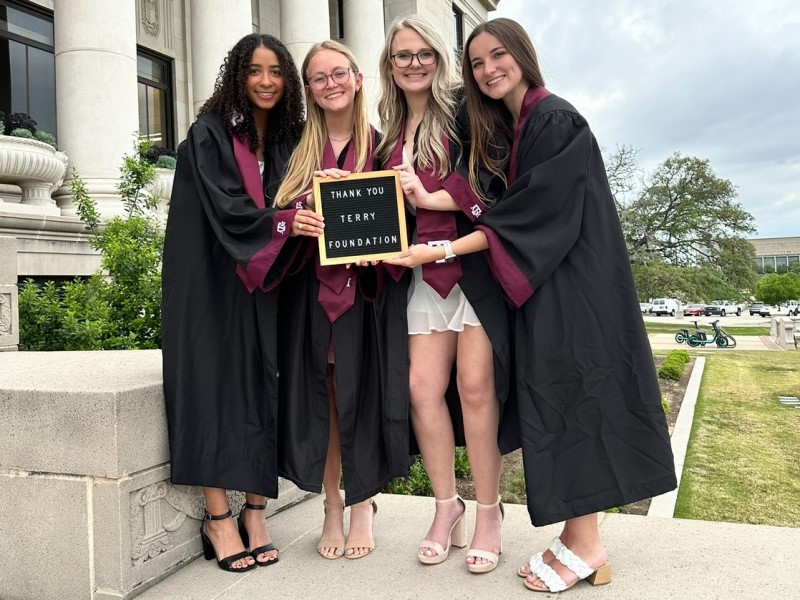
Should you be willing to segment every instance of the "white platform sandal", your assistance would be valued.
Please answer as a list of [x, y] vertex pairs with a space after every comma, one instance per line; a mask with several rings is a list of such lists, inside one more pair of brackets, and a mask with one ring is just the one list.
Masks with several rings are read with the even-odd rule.
[[[585, 580], [593, 585], [603, 585], [611, 582], [611, 566], [608, 562], [596, 569], [592, 568], [563, 544], [558, 536], [551, 541], [549, 548], [557, 560], [565, 566], [579, 578], [568, 586], [554, 569], [545, 563], [541, 552], [531, 556], [529, 563], [530, 575], [536, 575], [547, 588], [545, 589], [535, 586], [526, 580], [525, 585], [528, 589], [538, 592], [561, 592], [573, 587], [578, 581]], [[517, 573], [522, 575], [522, 570]]]

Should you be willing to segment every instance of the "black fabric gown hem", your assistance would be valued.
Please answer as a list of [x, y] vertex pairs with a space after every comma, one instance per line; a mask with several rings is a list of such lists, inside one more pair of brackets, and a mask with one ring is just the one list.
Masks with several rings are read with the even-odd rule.
[[672, 475], [625, 490], [613, 492], [595, 496], [579, 501], [572, 502], [569, 506], [567, 511], [546, 515], [539, 511], [535, 517], [534, 512], [536, 508], [528, 507], [532, 525], [536, 527], [541, 527], [564, 521], [573, 518], [604, 511], [609, 509], [626, 505], [631, 503], [663, 494], [673, 490], [677, 487], [676, 476]]
[[[361, 491], [357, 494], [347, 494], [346, 488], [339, 492], [344, 492], [345, 500], [345, 506], [350, 506], [371, 498], [380, 493], [385, 486], [392, 479], [389, 479], [377, 488], [365, 491]], [[300, 489], [307, 492], [318, 494], [322, 494], [324, 490], [322, 484], [312, 484], [296, 480], [280, 472], [279, 476], [292, 482]]]
[[252, 478], [248, 479], [248, 483], [243, 483], [241, 479], [233, 478], [201, 478], [177, 475], [172, 474], [170, 478], [171, 484], [188, 486], [218, 488], [226, 490], [236, 491], [263, 496], [273, 499], [278, 499], [278, 490], [277, 486], [271, 485], [256, 487], [252, 484]]

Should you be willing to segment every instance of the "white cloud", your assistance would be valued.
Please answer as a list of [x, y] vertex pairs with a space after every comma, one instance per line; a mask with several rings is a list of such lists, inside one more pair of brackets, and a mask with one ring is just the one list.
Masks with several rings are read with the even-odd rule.
[[642, 165], [651, 168], [675, 152], [709, 159], [716, 174], [732, 181], [739, 191], [738, 201], [755, 217], [760, 236], [800, 235], [800, 4], [792, 0], [663, 0], [645, 3], [632, 0], [501, 0], [493, 17], [505, 16], [519, 21], [533, 38], [548, 88], [570, 101], [587, 117], [600, 144], [608, 150], [625, 143], [639, 149]]

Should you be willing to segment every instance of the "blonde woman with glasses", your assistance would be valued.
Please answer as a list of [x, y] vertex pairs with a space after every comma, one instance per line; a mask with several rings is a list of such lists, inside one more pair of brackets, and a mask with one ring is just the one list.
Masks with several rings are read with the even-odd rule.
[[[305, 207], [311, 201], [308, 191], [313, 175], [339, 177], [349, 173], [374, 170], [374, 152], [378, 137], [368, 121], [363, 79], [351, 50], [336, 41], [323, 41], [311, 47], [301, 68], [308, 100], [306, 125], [276, 199], [277, 206], [298, 208], [296, 233], [305, 241], [300, 260], [282, 286], [279, 307], [280, 370], [279, 471], [306, 491], [325, 492], [325, 516], [318, 552], [325, 559], [362, 558], [374, 549], [373, 526], [377, 506], [372, 497], [393, 477], [405, 474], [408, 468], [407, 392], [395, 384], [384, 392], [381, 344], [394, 323], [396, 341], [404, 338], [404, 315], [389, 315], [373, 301], [378, 291], [378, 272], [370, 264], [320, 266], [317, 239], [325, 227], [320, 216]], [[345, 503], [351, 507], [349, 533], [345, 539], [343, 517]], [[344, 479], [345, 499], [339, 490], [340, 477]]]
[[[395, 20], [388, 32], [380, 63], [382, 89], [379, 111], [384, 138], [376, 153], [384, 167], [398, 169], [414, 228], [415, 249], [432, 260], [423, 267], [415, 267], [413, 255], [384, 262], [392, 278], [409, 286], [407, 310], [410, 364], [410, 413], [415, 437], [437, 500], [433, 523], [419, 546], [418, 559], [424, 564], [438, 564], [447, 559], [451, 546], [466, 546], [466, 506], [455, 490], [454, 457], [456, 444], [467, 446], [477, 500], [475, 528], [465, 562], [468, 570], [480, 574], [496, 568], [501, 550], [502, 507], [498, 495], [502, 451], [512, 451], [518, 444], [513, 428], [514, 410], [507, 406], [510, 373], [509, 316], [502, 295], [483, 256], [476, 254], [461, 258], [453, 253], [450, 242], [472, 231], [476, 220], [491, 207], [490, 197], [502, 194], [502, 178], [488, 178], [472, 188], [460, 171], [460, 159], [467, 152], [465, 125], [456, 121], [460, 84], [451, 47], [429, 23], [416, 15]], [[450, 386], [454, 369], [456, 386]], [[513, 427], [500, 426], [507, 420]]]

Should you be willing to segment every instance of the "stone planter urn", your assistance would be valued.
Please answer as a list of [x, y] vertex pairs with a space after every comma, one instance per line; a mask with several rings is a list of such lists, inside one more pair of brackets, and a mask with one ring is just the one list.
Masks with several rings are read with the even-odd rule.
[[158, 194], [161, 200], [161, 205], [166, 208], [169, 202], [171, 195], [175, 172], [175, 169], [160, 168], [156, 168], [157, 176], [156, 180], [152, 185], [152, 193]]
[[0, 135], [0, 183], [14, 184], [21, 188], [21, 204], [34, 205], [57, 208], [51, 196], [52, 191], [61, 185], [66, 173], [68, 160], [66, 155], [48, 144], [37, 140], [5, 135]]

